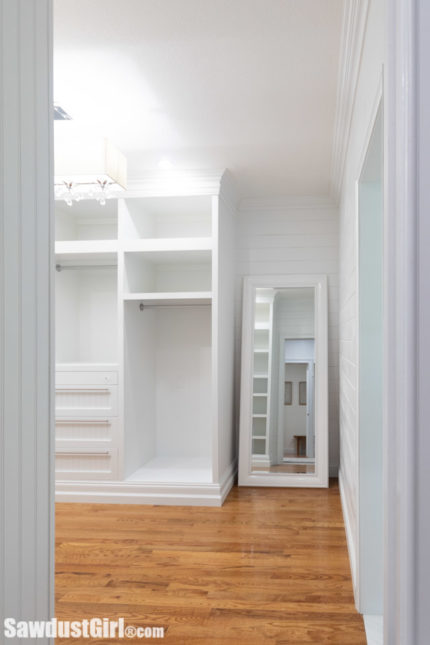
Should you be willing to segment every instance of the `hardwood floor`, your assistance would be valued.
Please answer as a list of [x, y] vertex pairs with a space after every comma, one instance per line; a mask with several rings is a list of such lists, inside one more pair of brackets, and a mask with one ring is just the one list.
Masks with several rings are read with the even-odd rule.
[[[84, 504], [57, 504], [56, 549], [56, 614], [59, 619], [79, 620], [96, 616], [114, 618], [124, 616], [128, 625], [161, 626], [167, 631], [163, 642], [179, 645], [241, 645], [298, 645], [303, 643], [361, 645], [366, 643], [362, 618], [354, 608], [351, 579], [337, 483], [333, 483], [329, 489], [277, 489], [234, 488], [222, 508]], [[83, 643], [149, 642], [145, 640], [94, 640], [82, 639]], [[57, 644], [81, 642], [76, 640], [57, 639]]]

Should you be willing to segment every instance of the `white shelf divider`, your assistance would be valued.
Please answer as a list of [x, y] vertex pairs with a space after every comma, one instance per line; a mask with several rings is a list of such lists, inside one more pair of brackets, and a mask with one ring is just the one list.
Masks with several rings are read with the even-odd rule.
[[55, 242], [55, 260], [57, 264], [72, 265], [72, 264], [87, 265], [108, 264], [113, 266], [117, 265], [118, 259], [118, 244], [117, 240], [84, 240], [80, 241], [59, 241]]
[[125, 301], [138, 301], [148, 305], [152, 304], [153, 305], [194, 305], [210, 305], [212, 301], [212, 292], [151, 292], [149, 293], [124, 293], [123, 297]]

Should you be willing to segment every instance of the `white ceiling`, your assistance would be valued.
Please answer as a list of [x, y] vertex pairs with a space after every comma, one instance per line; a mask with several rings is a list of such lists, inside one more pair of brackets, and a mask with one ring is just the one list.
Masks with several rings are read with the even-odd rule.
[[54, 96], [56, 101], [77, 120], [94, 125], [117, 144], [128, 158], [130, 178], [143, 178], [146, 169], [156, 169], [161, 161], [168, 161], [178, 169], [231, 169], [243, 196], [327, 195], [329, 191], [343, 4], [340, 0], [55, 0], [54, 55]]

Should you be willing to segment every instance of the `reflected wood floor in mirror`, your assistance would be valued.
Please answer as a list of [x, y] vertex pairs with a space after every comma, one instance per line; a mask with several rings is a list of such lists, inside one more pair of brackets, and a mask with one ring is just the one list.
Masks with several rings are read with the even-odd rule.
[[305, 464], [295, 463], [293, 464], [281, 464], [275, 465], [268, 467], [260, 467], [252, 466], [252, 472], [280, 473], [287, 474], [287, 473], [302, 474], [311, 474], [315, 473], [315, 464]]
[[[127, 624], [166, 627], [166, 638], [160, 642], [178, 645], [298, 645], [304, 643], [354, 645], [365, 645], [366, 641], [362, 618], [355, 610], [342, 514], [337, 483], [333, 481], [329, 489], [234, 488], [222, 508], [87, 504], [56, 504], [56, 616], [60, 619], [80, 619], [94, 617], [125, 618]], [[97, 639], [84, 642], [116, 643], [120, 641]], [[79, 642], [57, 638], [56, 645]]]

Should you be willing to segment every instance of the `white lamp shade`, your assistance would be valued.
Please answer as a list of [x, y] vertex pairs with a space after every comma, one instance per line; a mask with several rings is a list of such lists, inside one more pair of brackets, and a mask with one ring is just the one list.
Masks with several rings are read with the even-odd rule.
[[126, 189], [127, 163], [125, 156], [107, 139], [101, 136], [95, 135], [88, 129], [69, 121], [56, 121], [54, 131], [55, 171], [55, 185], [65, 182], [72, 182], [78, 184], [92, 184], [107, 181], [116, 188]]

